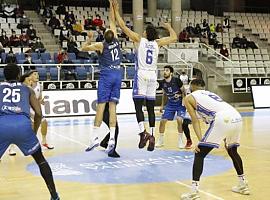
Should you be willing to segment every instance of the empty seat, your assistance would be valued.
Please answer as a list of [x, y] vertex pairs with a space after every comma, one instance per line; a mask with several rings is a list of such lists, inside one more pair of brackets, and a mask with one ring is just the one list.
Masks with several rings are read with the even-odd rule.
[[248, 68], [241, 68], [241, 73], [246, 75], [250, 73], [249, 72]]
[[249, 73], [250, 71], [250, 74], [256, 75], [257, 73], [257, 69], [255, 68], [250, 68]]
[[74, 53], [68, 53], [68, 56], [69, 60], [76, 60], [76, 54]]
[[25, 54], [21, 53], [15, 53], [16, 59], [18, 64], [19, 60], [25, 60]]
[[253, 55], [248, 55], [247, 59], [249, 60], [247, 61], [254, 61], [255, 59], [254, 55], [252, 54]]
[[216, 67], [219, 68], [223, 68], [223, 61], [216, 61]]
[[232, 68], [224, 68], [224, 74], [228, 75], [232, 74], [231, 69]]
[[46, 81], [47, 79], [47, 73], [46, 68], [37, 68], [37, 70], [39, 74], [39, 80], [42, 81]]
[[258, 55], [255, 55], [255, 60], [258, 61], [262, 60], [262, 56], [260, 54], [256, 54]]
[[264, 61], [268, 61], [269, 59], [269, 55], [265, 54], [264, 56], [263, 54], [263, 59]]
[[41, 53], [41, 59], [45, 64], [46, 60], [51, 60], [51, 57], [50, 53]]
[[236, 67], [238, 68], [233, 68], [233, 74], [237, 75], [241, 75], [241, 71], [240, 68]]
[[80, 80], [86, 80], [87, 78], [87, 72], [85, 68], [86, 67], [77, 67], [76, 66], [75, 71], [77, 75], [77, 79]]
[[50, 69], [50, 79], [53, 80], [58, 80], [58, 68], [57, 67], [53, 67], [51, 68]]
[[257, 68], [257, 74], [264, 75], [265, 75], [265, 69], [263, 68]]

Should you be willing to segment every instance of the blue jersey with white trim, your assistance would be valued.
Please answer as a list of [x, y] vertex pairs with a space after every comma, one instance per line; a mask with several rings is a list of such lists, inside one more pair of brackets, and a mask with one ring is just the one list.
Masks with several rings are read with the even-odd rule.
[[120, 65], [122, 61], [122, 53], [120, 47], [119, 41], [116, 39], [114, 39], [110, 44], [106, 42], [103, 42], [103, 51], [99, 56], [99, 63], [101, 70], [108, 69], [120, 69]]
[[225, 102], [217, 95], [216, 94], [209, 91], [203, 90], [198, 90], [191, 93], [191, 94], [194, 98], [196, 101], [196, 106], [197, 104], [196, 110], [197, 112], [202, 118], [205, 122], [209, 123], [214, 120], [215, 117], [217, 112], [227, 111], [231, 111], [232, 115], [237, 113], [238, 115], [239, 113], [239, 112], [229, 104]]
[[7, 115], [24, 115], [28, 117], [30, 117], [30, 106], [29, 102], [30, 92], [29, 88], [25, 85], [21, 83], [17, 82], [4, 82], [0, 83], [0, 116]]
[[175, 95], [178, 94], [182, 94], [181, 88], [183, 85], [182, 81], [178, 78], [172, 77], [171, 81], [169, 82], [168, 82], [164, 79], [161, 86], [167, 97], [169, 102], [175, 102], [182, 101], [182, 98], [175, 98]]

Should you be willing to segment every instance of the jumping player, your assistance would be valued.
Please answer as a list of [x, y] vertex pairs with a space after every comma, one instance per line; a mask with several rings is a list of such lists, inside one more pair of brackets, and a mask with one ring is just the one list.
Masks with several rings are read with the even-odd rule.
[[122, 59], [122, 54], [119, 41], [117, 39], [117, 35], [115, 22], [114, 11], [112, 6], [112, 2], [110, 0], [110, 29], [105, 31], [104, 37], [105, 41], [96, 43], [91, 45], [92, 34], [90, 31], [88, 41], [83, 45], [82, 50], [85, 51], [99, 51], [99, 64], [101, 69], [100, 73], [100, 77], [98, 87], [98, 102], [94, 125], [93, 136], [95, 136], [91, 139], [90, 146], [85, 151], [90, 151], [99, 146], [99, 139], [98, 137], [106, 103], [109, 103], [109, 115], [110, 139], [106, 151], [109, 154], [113, 152], [115, 147], [115, 140], [116, 118], [116, 106], [118, 102], [120, 97], [120, 93], [122, 76], [121, 66], [120, 66]]
[[[153, 151], [155, 146], [155, 140], [154, 136], [155, 128], [155, 115], [154, 110], [156, 94], [157, 76], [156, 72], [159, 49], [159, 47], [169, 44], [177, 40], [177, 36], [175, 32], [169, 24], [165, 23], [164, 28], [169, 31], [170, 35], [171, 36], [158, 39], [158, 33], [153, 25], [149, 25], [148, 24], [142, 38], [139, 34], [132, 31], [128, 28], [119, 13], [119, 6], [117, 1], [113, 0], [113, 3], [115, 14], [116, 19], [120, 27], [123, 31], [135, 44], [137, 50], [136, 73], [133, 88], [133, 98], [135, 106], [136, 114], [137, 121], [139, 126], [140, 136], [139, 148], [144, 148], [149, 139], [149, 145], [147, 149], [149, 151]], [[151, 135], [147, 133], [144, 124], [144, 114], [142, 109], [145, 99], [148, 114], [150, 131]]]
[[181, 150], [182, 149], [186, 147], [189, 147], [189, 143], [191, 142], [190, 137], [190, 133], [186, 131], [187, 135], [187, 145], [185, 146], [183, 142], [183, 120], [186, 114], [186, 108], [183, 106], [182, 101], [183, 96], [185, 93], [182, 82], [179, 78], [173, 77], [174, 70], [173, 67], [169, 66], [165, 66], [164, 69], [164, 80], [161, 82], [161, 86], [163, 90], [162, 104], [160, 110], [162, 113], [164, 108], [165, 99], [167, 99], [167, 103], [165, 107], [165, 109], [160, 122], [159, 131], [160, 133], [158, 141], [156, 145], [156, 147], [160, 147], [164, 146], [164, 137], [165, 127], [168, 120], [173, 120], [175, 116], [175, 114], [177, 114], [176, 118], [178, 127], [178, 133], [179, 137], [178, 142], [178, 146]]
[[[11, 143], [15, 144], [24, 154], [26, 156], [31, 155], [34, 159], [38, 166], [40, 170], [41, 175], [46, 183], [48, 189], [51, 195], [51, 200], [60, 200], [60, 199], [56, 191], [54, 182], [50, 166], [45, 159], [41, 151], [41, 147], [37, 138], [36, 133], [40, 125], [42, 117], [41, 109], [39, 101], [36, 99], [35, 94], [33, 90], [22, 83], [18, 82], [20, 71], [19, 67], [15, 64], [9, 64], [4, 67], [4, 75], [7, 82], [0, 83], [0, 121], [1, 125], [0, 134], [0, 159], [3, 154]], [[30, 107], [32, 107], [35, 112], [34, 117], [34, 125], [32, 130], [30, 116]]]
[[[220, 97], [215, 94], [208, 91], [204, 90], [205, 84], [203, 80], [199, 79], [195, 79], [191, 81], [191, 89], [192, 93], [185, 98], [185, 105], [191, 117], [194, 130], [199, 141], [199, 143], [195, 150], [195, 156], [193, 166], [193, 172], [192, 189], [190, 193], [184, 194], [181, 197], [182, 200], [189, 200], [200, 199], [199, 193], [198, 191], [200, 178], [203, 168], [204, 159], [213, 148], [218, 148], [221, 142], [224, 140], [226, 149], [229, 155], [232, 160], [239, 179], [239, 184], [231, 189], [233, 190], [231, 191], [245, 195], [249, 195], [250, 193], [244, 173], [243, 168], [242, 160], [237, 151], [239, 144], [240, 135], [242, 126], [242, 119], [240, 114], [237, 110], [227, 103], [223, 101]], [[197, 117], [196, 112], [200, 115], [200, 117], [210, 126], [203, 136], [200, 126], [200, 123]]]

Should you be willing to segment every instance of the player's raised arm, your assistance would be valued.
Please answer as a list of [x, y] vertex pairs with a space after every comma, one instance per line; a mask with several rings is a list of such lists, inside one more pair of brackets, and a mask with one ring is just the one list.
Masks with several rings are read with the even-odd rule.
[[87, 40], [82, 46], [81, 50], [84, 51], [98, 51], [103, 52], [103, 43], [101, 42], [97, 42], [93, 44], [91, 44], [91, 41], [93, 37], [93, 32], [90, 31], [88, 34], [88, 38]]
[[137, 33], [134, 32], [127, 27], [124, 21], [120, 15], [119, 10], [119, 5], [117, 1], [118, 0], [112, 0], [113, 4], [113, 6], [115, 14], [116, 22], [117, 20], [118, 24], [120, 27], [129, 38], [134, 42], [139, 43], [141, 38], [141, 36]]
[[189, 95], [184, 98], [184, 103], [187, 110], [191, 117], [193, 127], [199, 141], [201, 141], [202, 137], [200, 123], [197, 117], [195, 109], [196, 103], [196, 102], [192, 95]]
[[117, 38], [118, 38], [117, 34], [116, 25], [115, 21], [116, 21], [115, 17], [115, 13], [112, 0], [109, 0], [110, 4], [109, 20], [110, 28], [113, 32], [114, 33], [114, 37]]
[[40, 103], [36, 97], [34, 92], [33, 89], [29, 88], [30, 92], [30, 97], [29, 101], [31, 106], [35, 112], [34, 119], [34, 131], [36, 134], [41, 123], [42, 118], [42, 114], [41, 107]]
[[163, 26], [165, 29], [169, 31], [170, 36], [168, 37], [164, 37], [160, 39], [157, 39], [156, 41], [159, 46], [164, 46], [177, 41], [177, 35], [175, 31], [173, 29], [169, 23], [164, 23]]

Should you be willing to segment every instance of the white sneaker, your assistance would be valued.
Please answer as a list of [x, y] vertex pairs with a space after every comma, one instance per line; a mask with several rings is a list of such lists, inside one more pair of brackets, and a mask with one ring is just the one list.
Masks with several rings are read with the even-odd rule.
[[179, 136], [178, 143], [179, 150], [180, 149], [184, 149], [185, 147], [185, 145], [183, 141], [182, 136]]
[[114, 151], [115, 143], [115, 139], [113, 138], [111, 138], [108, 143], [108, 145], [105, 151], [105, 152], [109, 154], [112, 153], [113, 149]]
[[247, 183], [240, 184], [240, 183], [236, 186], [232, 187], [232, 190], [233, 192], [245, 195], [249, 195], [250, 193], [250, 191]]
[[163, 146], [164, 146], [164, 137], [162, 136], [160, 136], [155, 146], [155, 147], [159, 148]]
[[100, 145], [99, 142], [98, 138], [95, 138], [92, 142], [91, 140], [89, 147], [84, 151], [88, 151], [86, 152], [91, 151], [93, 150]]
[[9, 149], [9, 155], [12, 156], [16, 156], [16, 153], [14, 149], [14, 146], [11, 146]]
[[186, 193], [180, 196], [182, 197], [179, 199], [184, 200], [199, 200], [200, 198], [199, 193], [197, 192], [189, 192], [191, 193]]

